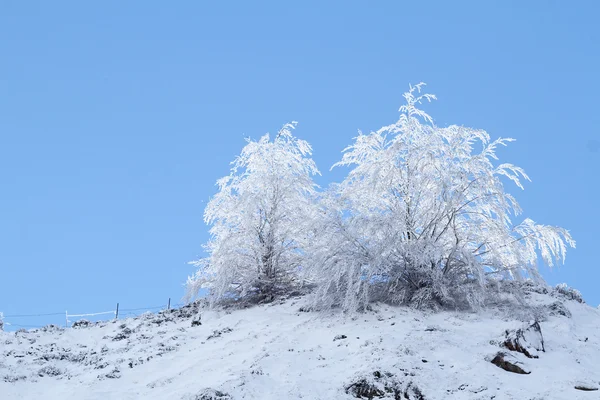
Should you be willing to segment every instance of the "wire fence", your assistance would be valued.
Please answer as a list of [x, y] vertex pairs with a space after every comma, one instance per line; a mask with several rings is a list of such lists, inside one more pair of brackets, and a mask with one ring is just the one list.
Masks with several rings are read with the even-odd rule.
[[[21, 329], [36, 329], [51, 325], [63, 326], [67, 328], [72, 326], [73, 323], [82, 319], [86, 319], [95, 322], [104, 321], [114, 319], [135, 317], [147, 312], [157, 312], [183, 306], [186, 303], [171, 304], [171, 299], [169, 298], [166, 304], [158, 306], [154, 306], [131, 308], [120, 308], [117, 302], [114, 310], [107, 311], [72, 314], [67, 311], [61, 312], [30, 314], [9, 314], [5, 315], [0, 312], [0, 330], [3, 325], [3, 331], [13, 331]], [[39, 320], [42, 319], [44, 323], [38, 324], [31, 324], [29, 320]], [[25, 322], [18, 321], [25, 319]]]

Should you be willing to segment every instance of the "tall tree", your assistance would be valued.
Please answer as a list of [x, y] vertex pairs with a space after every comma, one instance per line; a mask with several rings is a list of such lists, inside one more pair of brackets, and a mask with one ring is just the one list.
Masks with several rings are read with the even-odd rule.
[[208, 203], [204, 213], [204, 221], [211, 226], [211, 239], [205, 246], [209, 256], [196, 262], [198, 270], [194, 276], [188, 279], [188, 296], [193, 297], [203, 288], [208, 289], [213, 302], [227, 298], [252, 297], [257, 300], [267, 300], [299, 283], [298, 279], [305, 255], [306, 246], [312, 235], [311, 224], [314, 219], [316, 185], [311, 178], [320, 172], [311, 158], [312, 148], [308, 143], [293, 136], [294, 122], [283, 127], [272, 141], [267, 133], [258, 141], [249, 140], [241, 153], [232, 163], [231, 173], [217, 182], [219, 191]]
[[521, 211], [514, 197], [505, 192], [502, 178], [506, 178], [522, 189], [521, 180], [530, 180], [522, 169], [511, 164], [495, 164], [497, 147], [506, 145], [514, 139], [500, 138], [492, 142], [486, 131], [461, 126], [437, 127], [430, 116], [417, 107], [421, 102], [435, 100], [435, 95], [421, 94], [422, 82], [403, 95], [407, 103], [401, 107], [399, 121], [369, 134], [360, 134], [335, 166], [352, 166], [348, 176], [335, 190], [325, 206], [328, 221], [322, 225], [321, 248], [315, 252], [314, 271], [320, 278], [321, 284], [317, 294], [318, 302], [327, 305], [340, 304], [347, 308], [359, 308], [374, 298], [419, 306], [476, 305], [481, 304], [486, 284], [490, 279], [519, 279], [526, 277], [541, 280], [537, 270], [538, 253], [547, 265], [552, 266], [556, 260], [564, 261], [567, 246], [576, 246], [569, 232], [562, 228], [536, 224], [529, 218], [514, 226], [512, 219]]

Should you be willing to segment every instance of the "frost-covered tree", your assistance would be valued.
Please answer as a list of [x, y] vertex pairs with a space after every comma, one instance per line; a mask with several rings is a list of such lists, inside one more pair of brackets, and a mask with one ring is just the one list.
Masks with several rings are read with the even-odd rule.
[[522, 180], [530, 180], [522, 169], [511, 164], [497, 164], [496, 149], [514, 140], [503, 137], [493, 141], [485, 131], [461, 126], [437, 127], [429, 115], [417, 107], [421, 102], [436, 99], [433, 95], [421, 94], [422, 84], [418, 84], [403, 95], [407, 103], [401, 107], [399, 121], [369, 134], [360, 133], [353, 144], [346, 149], [341, 161], [333, 166], [352, 166], [346, 179], [334, 188], [321, 206], [325, 216], [320, 228], [321, 244], [315, 249], [312, 272], [321, 281], [315, 298], [320, 306], [341, 306], [348, 309], [357, 309], [376, 299], [418, 306], [476, 306], [482, 303], [486, 285], [491, 279], [540, 279], [537, 269], [538, 254], [549, 267], [564, 259], [567, 246], [576, 246], [568, 231], [558, 227], [537, 224], [528, 218], [515, 225], [512, 221], [521, 211], [514, 197], [505, 192], [503, 179], [508, 179], [522, 189]]
[[200, 289], [208, 289], [212, 302], [230, 298], [252, 298], [258, 301], [264, 301], [299, 284], [299, 277], [305, 255], [305, 250], [313, 234], [311, 224], [315, 219], [315, 201], [316, 186], [312, 179], [319, 171], [311, 158], [312, 150], [308, 143], [293, 136], [294, 122], [283, 127], [272, 141], [267, 133], [258, 141], [249, 140], [241, 153], [232, 163], [231, 173], [217, 182], [219, 191], [207, 204], [204, 214], [205, 222], [211, 226], [211, 239], [205, 246], [209, 256], [194, 263], [198, 268], [195, 275], [187, 280], [187, 297], [195, 297]]
[[0, 312], [0, 331], [3, 331], [4, 329], [4, 316], [2, 312]]

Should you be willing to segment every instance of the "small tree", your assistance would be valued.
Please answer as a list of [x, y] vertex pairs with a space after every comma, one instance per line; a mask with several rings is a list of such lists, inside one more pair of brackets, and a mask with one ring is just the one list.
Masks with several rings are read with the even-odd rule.
[[4, 320], [3, 322], [4, 316], [2, 312], [0, 312], [0, 331], [3, 331], [4, 327]]
[[319, 172], [310, 156], [313, 150], [307, 142], [295, 138], [291, 133], [297, 123], [284, 125], [273, 141], [266, 134], [258, 141], [249, 140], [239, 156], [234, 160], [230, 175], [217, 181], [219, 192], [208, 202], [204, 215], [205, 222], [211, 225], [211, 239], [205, 247], [209, 256], [193, 263], [199, 268], [195, 275], [188, 279], [187, 289], [188, 297], [195, 297], [200, 289], [208, 289], [212, 302], [228, 298], [252, 297], [259, 301], [268, 300], [299, 283], [298, 278], [305, 255], [305, 249], [312, 233], [311, 224], [314, 219], [314, 198], [316, 186], [311, 178]]
[[375, 299], [418, 306], [476, 306], [482, 302], [486, 283], [492, 279], [521, 279], [525, 277], [540, 280], [537, 268], [538, 252], [545, 263], [551, 267], [556, 260], [564, 261], [567, 246], [576, 246], [570, 234], [563, 228], [535, 224], [530, 218], [514, 226], [511, 219], [521, 212], [515, 199], [505, 192], [501, 177], [507, 178], [522, 189], [521, 179], [530, 180], [522, 169], [511, 164], [494, 165], [497, 146], [504, 146], [513, 140], [502, 138], [492, 141], [485, 131], [454, 125], [444, 128], [437, 127], [430, 116], [417, 107], [421, 102], [434, 100], [434, 95], [420, 94], [423, 84], [418, 84], [404, 94], [407, 103], [400, 108], [400, 118], [396, 123], [366, 135], [361, 133], [335, 166], [352, 166], [350, 173], [323, 205], [328, 220], [322, 224], [320, 249], [315, 251], [314, 270], [321, 283], [317, 292], [317, 303], [325, 306], [340, 305], [349, 309], [356, 309]]

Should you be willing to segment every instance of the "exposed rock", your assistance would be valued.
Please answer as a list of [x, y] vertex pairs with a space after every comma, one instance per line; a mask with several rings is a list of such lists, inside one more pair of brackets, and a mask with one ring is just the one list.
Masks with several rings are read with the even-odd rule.
[[599, 389], [598, 387], [586, 384], [579, 384], [574, 387], [575, 389], [583, 391], [598, 391]]
[[218, 390], [210, 389], [206, 389], [194, 397], [193, 396], [193, 400], [231, 400], [232, 398], [228, 393], [222, 392]]
[[3, 377], [4, 382], [10, 383], [14, 383], [19, 381], [23, 381], [27, 380], [27, 377], [23, 375], [15, 376], [8, 375]]
[[122, 328], [124, 326], [123, 330], [113, 337], [112, 341], [120, 341], [129, 338], [130, 334], [131, 336], [132, 331], [131, 329], [123, 325], [122, 324]]
[[377, 398], [381, 398], [385, 396], [385, 391], [379, 388], [375, 385], [371, 383], [366, 379], [361, 379], [356, 382], [351, 383], [350, 385], [346, 386], [345, 391], [346, 393], [351, 395], [356, 398], [370, 399]]
[[144, 363], [144, 359], [143, 359], [139, 357], [136, 359], [129, 359], [128, 366], [131, 368], [135, 367], [133, 366], [141, 365]]
[[581, 303], [585, 303], [581, 294], [579, 291], [570, 287], [564, 283], [556, 285], [555, 289], [553, 287], [552, 295], [556, 297], [560, 296], [569, 300], [573, 300]]
[[543, 337], [539, 323], [536, 321], [527, 328], [514, 330], [507, 330], [505, 333], [505, 339], [502, 345], [509, 350], [518, 352], [523, 354], [529, 358], [538, 358], [538, 352], [545, 352]]
[[411, 400], [426, 400], [425, 396], [423, 394], [420, 389], [411, 382], [410, 381], [403, 393], [404, 399]]
[[536, 283], [532, 281], [524, 281], [520, 283], [521, 289], [525, 292], [535, 293], [542, 294], [548, 294], [549, 291], [547, 285], [543, 284]]
[[399, 400], [405, 399], [408, 400], [425, 400], [425, 397], [419, 388], [410, 381], [405, 388], [395, 375], [389, 372], [374, 371], [371, 376], [360, 377], [345, 387], [345, 392], [353, 397], [361, 399], [388, 398]]
[[530, 374], [532, 371], [525, 370], [523, 365], [513, 356], [509, 354], [502, 352], [498, 352], [491, 361], [491, 363], [506, 371], [515, 373], [520, 374]]
[[558, 301], [548, 305], [548, 308], [550, 315], [557, 316], [563, 316], [569, 318], [573, 317], [572, 316], [571, 312], [567, 309], [563, 303], [559, 301]]
[[98, 379], [106, 379], [104, 378], [113, 379], [117, 379], [121, 378], [121, 374], [119, 369], [118, 368], [114, 368], [112, 371], [106, 374], [98, 376]]
[[93, 323], [87, 320], [83, 319], [78, 321], [77, 321], [72, 324], [72, 328], [77, 329], [81, 328], [85, 328], [89, 327], [93, 325]]
[[441, 331], [443, 332], [447, 330], [445, 330], [436, 325], [430, 325], [425, 328], [426, 333], [427, 332], [430, 332]]
[[225, 333], [228, 333], [232, 332], [232, 329], [227, 327], [220, 330], [214, 330], [212, 334], [208, 336], [206, 340], [208, 340], [220, 337]]
[[336, 335], [333, 340], [334, 341], [340, 340], [347, 339], [347, 336], [342, 334], [343, 335]]
[[201, 305], [200, 301], [196, 301], [196, 302], [185, 305], [180, 308], [173, 308], [159, 312], [158, 315], [159, 319], [163, 322], [167, 322], [174, 321], [177, 319], [188, 319], [192, 318], [197, 315]]
[[[58, 326], [53, 324], [50, 324], [45, 326], [40, 329], [43, 332], [60, 332], [64, 331], [64, 328]], [[25, 330], [20, 330], [16, 332], [22, 332], [20, 331], [28, 332]]]
[[201, 320], [201, 314], [199, 313], [192, 318], [191, 325], [193, 327], [202, 325]]
[[167, 385], [171, 383], [173, 379], [171, 378], [163, 378], [150, 383], [146, 385], [149, 388], [153, 389], [157, 387], [162, 387]]
[[72, 353], [70, 349], [62, 349], [62, 351], [56, 351], [56, 353], [52, 347], [50, 352], [41, 355], [38, 360], [50, 361], [52, 360], [67, 361], [75, 363], [79, 363], [83, 362], [86, 358], [86, 353], [82, 352], [78, 353]]
[[64, 372], [53, 366], [49, 365], [42, 368], [38, 371], [38, 376], [41, 377], [48, 376], [55, 377], [60, 375]]

